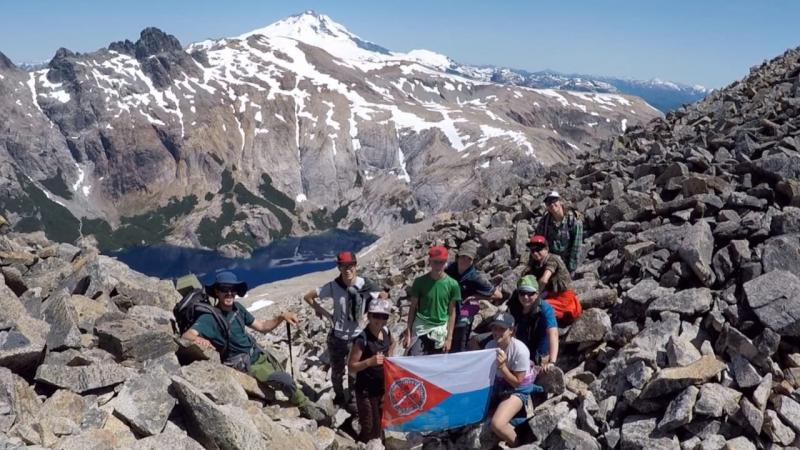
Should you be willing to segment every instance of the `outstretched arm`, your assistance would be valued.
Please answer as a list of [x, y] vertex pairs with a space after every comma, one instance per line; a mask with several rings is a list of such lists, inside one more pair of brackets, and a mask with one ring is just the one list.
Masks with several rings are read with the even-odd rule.
[[257, 331], [264, 333], [268, 333], [285, 321], [296, 326], [298, 324], [298, 320], [296, 314], [292, 312], [285, 312], [271, 319], [255, 319], [250, 325], [250, 327]]
[[197, 344], [201, 346], [209, 348], [213, 348], [213, 344], [208, 340], [202, 337], [197, 330], [191, 328], [184, 332], [181, 337], [189, 341]]
[[307, 293], [303, 298], [313, 309], [318, 316], [325, 318], [332, 322], [333, 322], [333, 318], [332, 314], [323, 308], [316, 300], [319, 298], [315, 289]]

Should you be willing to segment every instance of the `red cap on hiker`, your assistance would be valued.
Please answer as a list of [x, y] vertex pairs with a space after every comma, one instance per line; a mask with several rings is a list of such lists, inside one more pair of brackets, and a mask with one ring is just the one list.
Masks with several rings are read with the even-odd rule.
[[343, 251], [337, 254], [337, 264], [356, 264], [357, 261], [354, 253], [349, 251]]
[[528, 243], [527, 244], [528, 247], [548, 247], [547, 242], [545, 237], [541, 235], [535, 235], [530, 238]]
[[448, 258], [448, 253], [447, 249], [443, 246], [434, 246], [429, 249], [428, 255], [432, 260], [446, 261]]

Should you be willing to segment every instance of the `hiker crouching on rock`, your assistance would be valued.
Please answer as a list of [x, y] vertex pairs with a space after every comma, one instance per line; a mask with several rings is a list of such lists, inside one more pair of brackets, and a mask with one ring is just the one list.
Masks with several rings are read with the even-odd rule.
[[508, 301], [508, 311], [515, 320], [515, 338], [524, 343], [529, 350], [532, 361], [533, 378], [539, 371], [548, 372], [555, 367], [559, 349], [558, 327], [555, 312], [550, 304], [546, 301], [541, 299], [538, 294], [538, 281], [531, 275], [526, 275], [519, 280], [515, 294]]
[[[304, 296], [304, 300], [314, 309], [318, 316], [328, 319], [332, 324], [332, 328], [327, 340], [327, 346], [331, 369], [331, 379], [335, 396], [334, 403], [339, 406], [345, 406], [349, 404], [351, 399], [349, 394], [352, 389], [352, 384], [348, 375], [348, 388], [346, 392], [344, 386], [345, 368], [352, 339], [359, 335], [365, 314], [371, 300], [379, 297], [377, 286], [370, 280], [357, 276], [357, 262], [356, 257], [352, 252], [344, 251], [337, 254], [337, 264], [340, 274], [337, 278], [315, 290], [310, 291]], [[316, 300], [331, 298], [333, 302], [333, 314], [329, 312], [319, 304]]]
[[507, 313], [501, 313], [496, 315], [490, 324], [493, 338], [486, 348], [497, 348], [497, 368], [495, 381], [493, 385], [491, 404], [495, 409], [491, 419], [491, 429], [498, 437], [510, 446], [514, 446], [517, 437], [513, 422], [525, 419], [528, 400], [533, 387], [530, 369], [530, 353], [525, 344], [513, 337], [515, 323], [513, 316]]
[[582, 312], [582, 308], [575, 293], [571, 288], [571, 277], [566, 266], [560, 257], [550, 253], [546, 239], [540, 235], [533, 235], [527, 245], [530, 251], [529, 273], [537, 277], [539, 286], [544, 288], [542, 295], [554, 310], [559, 324], [564, 325], [570, 324], [579, 317]]
[[325, 415], [304, 395], [290, 375], [281, 369], [278, 361], [267, 352], [263, 351], [246, 332], [246, 326], [263, 333], [269, 332], [285, 321], [294, 324], [298, 323], [296, 314], [287, 312], [268, 320], [256, 318], [239, 303], [235, 301], [236, 294], [243, 297], [247, 290], [246, 283], [239, 281], [233, 272], [224, 271], [218, 273], [213, 284], [206, 286], [206, 293], [218, 301], [216, 307], [230, 326], [230, 334], [227, 340], [223, 331], [212, 314], [202, 314], [181, 337], [203, 346], [214, 348], [219, 352], [224, 363], [236, 369], [249, 374], [272, 389], [280, 390], [288, 397], [291, 404], [298, 406], [303, 416], [318, 422], [325, 421]]
[[469, 340], [475, 315], [480, 311], [479, 300], [484, 299], [495, 302], [502, 299], [502, 295], [499, 289], [494, 287], [489, 281], [485, 273], [477, 270], [473, 264], [477, 256], [477, 244], [473, 241], [464, 241], [458, 249], [456, 261], [448, 265], [444, 272], [459, 283], [462, 300], [458, 306], [456, 323], [453, 335], [452, 353], [464, 351]]
[[449, 352], [452, 346], [453, 333], [456, 317], [456, 307], [461, 298], [459, 285], [455, 280], [446, 274], [444, 270], [448, 257], [447, 249], [442, 246], [434, 246], [428, 252], [430, 269], [428, 273], [415, 279], [408, 293], [410, 303], [410, 307], [407, 319], [407, 328], [404, 333], [403, 340], [404, 347], [408, 350], [408, 355], [414, 356], [445, 353]]
[[544, 202], [547, 211], [538, 223], [535, 234], [543, 236], [546, 240], [551, 253], [560, 257], [565, 264], [570, 274], [574, 274], [577, 269], [580, 251], [583, 241], [583, 224], [579, 214], [575, 211], [569, 210], [558, 192], [552, 191], [545, 197]]
[[360, 438], [364, 443], [374, 439], [380, 439], [382, 435], [381, 419], [382, 413], [382, 400], [384, 392], [383, 362], [385, 357], [393, 354], [395, 342], [387, 326], [387, 322], [390, 316], [391, 308], [389, 301], [382, 299], [372, 300], [369, 306], [368, 323], [362, 332], [353, 340], [348, 365], [351, 374], [356, 374], [355, 389], [358, 417], [361, 430]]

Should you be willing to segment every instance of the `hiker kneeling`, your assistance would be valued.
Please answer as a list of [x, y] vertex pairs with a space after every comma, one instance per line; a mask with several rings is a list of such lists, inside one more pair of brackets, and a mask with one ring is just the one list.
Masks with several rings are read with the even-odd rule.
[[297, 316], [291, 312], [287, 312], [268, 320], [256, 318], [239, 303], [235, 301], [236, 294], [243, 297], [247, 290], [246, 283], [239, 281], [234, 273], [224, 271], [218, 273], [213, 284], [205, 287], [207, 294], [217, 300], [216, 307], [211, 307], [208, 313], [200, 315], [186, 332], [182, 333], [183, 338], [203, 346], [216, 348], [224, 363], [238, 370], [249, 374], [272, 389], [280, 390], [288, 397], [291, 404], [298, 406], [304, 416], [317, 422], [325, 420], [325, 416], [303, 393], [289, 374], [282, 370], [278, 361], [266, 351], [262, 350], [247, 333], [246, 326], [266, 334], [285, 321], [297, 325]]
[[370, 303], [368, 311], [368, 324], [360, 334], [353, 340], [352, 349], [349, 357], [348, 366], [350, 372], [356, 374], [355, 389], [359, 423], [361, 428], [360, 439], [365, 442], [372, 439], [381, 438], [382, 431], [381, 426], [382, 401], [384, 393], [384, 386], [383, 365], [384, 357], [393, 354], [395, 342], [386, 324], [390, 316], [390, 305], [388, 300], [378, 298]]
[[530, 252], [529, 273], [537, 277], [538, 283], [544, 290], [543, 296], [552, 307], [555, 312], [558, 323], [563, 326], [573, 323], [582, 313], [582, 307], [571, 285], [572, 280], [569, 271], [561, 258], [554, 254], [550, 253], [546, 239], [540, 235], [533, 235], [527, 244]]
[[530, 394], [533, 388], [530, 370], [530, 353], [525, 344], [513, 337], [514, 323], [514, 317], [507, 313], [499, 313], [491, 323], [493, 339], [485, 348], [497, 348], [497, 369], [496, 376], [492, 391], [492, 406], [496, 406], [491, 422], [491, 429], [498, 437], [509, 445], [514, 446], [517, 436], [511, 421], [522, 412], [523, 419]]

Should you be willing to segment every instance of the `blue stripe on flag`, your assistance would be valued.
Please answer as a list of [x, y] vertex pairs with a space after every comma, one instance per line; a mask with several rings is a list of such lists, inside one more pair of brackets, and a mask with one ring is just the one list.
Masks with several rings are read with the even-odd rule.
[[389, 430], [406, 432], [417, 431], [417, 432], [443, 430], [462, 426], [478, 422], [484, 419], [487, 411], [491, 387], [484, 389], [468, 392], [454, 394], [449, 397], [434, 407], [422, 413], [408, 421], [388, 428]]

